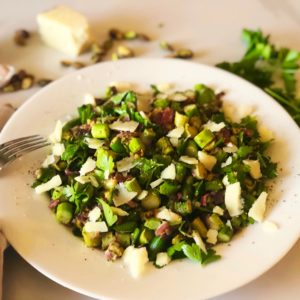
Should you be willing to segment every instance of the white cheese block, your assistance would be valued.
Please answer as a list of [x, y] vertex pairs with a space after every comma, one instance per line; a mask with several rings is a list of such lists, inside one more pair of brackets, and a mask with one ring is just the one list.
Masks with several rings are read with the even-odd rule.
[[150, 183], [150, 187], [153, 189], [158, 186], [163, 182], [163, 179], [161, 178], [158, 179]]
[[178, 159], [181, 161], [187, 164], [193, 164], [191, 165], [195, 164], [198, 164], [198, 160], [196, 158], [188, 156], [182, 156]]
[[196, 245], [206, 254], [207, 254], [207, 250], [205, 244], [202, 239], [198, 232], [197, 231], [193, 231], [192, 234], [192, 236], [194, 240]]
[[263, 220], [266, 208], [266, 202], [268, 194], [266, 192], [262, 192], [253, 204], [248, 213], [248, 216], [254, 219], [255, 221], [260, 222]]
[[242, 214], [243, 204], [241, 197], [241, 187], [239, 182], [235, 182], [237, 183], [230, 184], [226, 186], [225, 193], [225, 205], [231, 217], [237, 216], [241, 214]]
[[261, 178], [262, 176], [261, 170], [260, 168], [260, 164], [258, 160], [243, 160], [243, 163], [249, 166], [250, 168], [250, 174], [252, 178], [257, 179]]
[[213, 209], [213, 213], [215, 213], [222, 216], [224, 214], [224, 210], [219, 206], [215, 206]]
[[101, 212], [100, 208], [96, 206], [97, 207], [95, 207], [89, 212], [88, 217], [89, 221], [92, 222], [96, 222], [99, 218], [101, 216]]
[[57, 156], [61, 156], [65, 150], [65, 148], [64, 144], [60, 143], [55, 143], [52, 148], [52, 151], [53, 155]]
[[95, 99], [95, 97], [91, 94], [85, 94], [83, 98], [83, 104], [87, 105], [89, 104], [94, 105], [96, 104]]
[[224, 122], [216, 123], [214, 122], [209, 120], [206, 124], [203, 125], [204, 128], [208, 129], [213, 132], [217, 132], [224, 128], [226, 126]]
[[217, 243], [217, 241], [218, 231], [214, 229], [209, 229], [207, 233], [207, 239], [206, 241], [211, 244], [213, 244], [213, 245]]
[[40, 194], [49, 191], [54, 188], [60, 186], [62, 183], [61, 177], [58, 175], [56, 175], [53, 177], [47, 182], [40, 185], [35, 188], [35, 192], [38, 194]]
[[231, 143], [228, 143], [224, 148], [223, 146], [223, 151], [227, 153], [233, 153], [237, 152], [238, 149], [237, 146], [230, 142]]
[[78, 55], [88, 48], [91, 42], [91, 37], [90, 28], [87, 19], [81, 14], [66, 6], [58, 6], [51, 10], [38, 14], [37, 19], [40, 34], [42, 39], [46, 45], [74, 57]]
[[180, 138], [184, 132], [184, 127], [177, 127], [172, 130], [168, 132], [167, 137], [174, 138]]
[[113, 197], [113, 201], [116, 207], [120, 206], [132, 200], [137, 194], [137, 192], [129, 192], [126, 188], [123, 183], [119, 183], [116, 188], [117, 192]]
[[177, 148], [179, 144], [179, 138], [169, 138], [170, 142], [171, 143], [173, 147]]
[[52, 155], [48, 155], [43, 162], [42, 165], [43, 168], [46, 168], [50, 165], [55, 163], [56, 161], [55, 157], [52, 153]]
[[82, 176], [92, 171], [96, 168], [96, 162], [97, 161], [93, 160], [90, 156], [86, 161], [81, 167], [80, 171], [79, 172], [81, 176]]
[[133, 168], [136, 164], [136, 162], [134, 158], [132, 157], [126, 157], [121, 160], [116, 162], [116, 164], [118, 172], [121, 172], [128, 171]]
[[172, 162], [169, 166], [164, 169], [161, 173], [161, 178], [163, 179], [167, 179], [174, 180], [176, 176], [176, 169], [174, 164]]
[[216, 157], [213, 156], [208, 154], [203, 151], [198, 151], [198, 158], [199, 160], [204, 166], [207, 170], [211, 171], [215, 165], [217, 161]]
[[182, 217], [179, 215], [164, 207], [162, 207], [158, 212], [156, 215], [156, 218], [160, 219], [165, 220], [173, 224], [178, 224], [182, 221]]
[[134, 248], [134, 246], [130, 246], [125, 249], [123, 256], [123, 260], [126, 266], [128, 267], [133, 278], [139, 278], [142, 273], [144, 272], [145, 268], [146, 265], [149, 260], [148, 257], [147, 249], [144, 247], [138, 248]]
[[126, 122], [118, 121], [118, 120], [109, 125], [110, 129], [117, 131], [125, 131], [134, 132], [137, 128], [139, 124], [138, 122], [132, 121], [124, 121]]
[[61, 121], [59, 119], [56, 123], [55, 128], [53, 132], [54, 133], [51, 133], [49, 137], [49, 141], [54, 144], [56, 143], [60, 143], [61, 141], [62, 135], [62, 131], [63, 125]]
[[105, 222], [104, 221], [98, 222], [91, 222], [89, 221], [85, 223], [84, 228], [85, 231], [90, 233], [91, 232], [95, 232], [93, 233], [100, 232], [108, 232], [108, 228]]
[[156, 261], [155, 264], [160, 267], [163, 267], [170, 263], [171, 259], [167, 253], [165, 252], [161, 252], [159, 253], [158, 253], [156, 257]]

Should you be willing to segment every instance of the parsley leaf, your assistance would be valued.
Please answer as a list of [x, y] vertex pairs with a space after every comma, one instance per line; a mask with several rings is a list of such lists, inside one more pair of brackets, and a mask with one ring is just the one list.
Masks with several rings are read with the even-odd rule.
[[103, 211], [106, 221], [108, 225], [108, 226], [112, 226], [118, 219], [118, 217], [117, 216], [113, 214], [113, 212], [111, 208], [104, 200], [100, 199], [99, 200], [100, 204], [101, 203]]
[[191, 260], [198, 262], [202, 262], [202, 258], [201, 251], [199, 247], [199, 246], [194, 243], [192, 245], [186, 244], [182, 245], [182, 250], [185, 255]]

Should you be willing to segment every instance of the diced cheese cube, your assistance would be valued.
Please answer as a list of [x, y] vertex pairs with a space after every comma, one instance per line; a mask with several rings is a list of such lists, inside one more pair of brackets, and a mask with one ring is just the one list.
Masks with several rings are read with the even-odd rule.
[[123, 256], [123, 260], [125, 264], [129, 269], [131, 274], [134, 278], [138, 278], [144, 272], [145, 268], [146, 265], [149, 260], [148, 257], [147, 249], [144, 247], [138, 248], [134, 248], [134, 246], [130, 246], [125, 249]]
[[207, 239], [206, 241], [211, 244], [213, 244], [213, 245], [217, 243], [217, 241], [218, 231], [214, 229], [209, 229], [207, 233]]
[[37, 21], [41, 37], [45, 44], [53, 48], [72, 56], [76, 56], [78, 55], [88, 48], [91, 42], [91, 37], [90, 28], [86, 18], [81, 14], [65, 6], [58, 6], [51, 10], [38, 14]]
[[224, 214], [224, 210], [219, 206], [215, 206], [213, 209], [213, 213], [215, 213], [222, 216]]
[[260, 222], [263, 220], [266, 208], [266, 202], [268, 194], [266, 192], [262, 192], [253, 204], [248, 213], [248, 216], [254, 219], [255, 221]]
[[231, 217], [237, 216], [241, 214], [242, 214], [243, 204], [241, 197], [241, 187], [239, 182], [235, 182], [237, 183], [230, 184], [226, 186], [225, 193], [225, 205]]
[[167, 253], [165, 252], [161, 252], [159, 253], [158, 253], [156, 257], [156, 261], [155, 264], [160, 267], [163, 267], [170, 263], [171, 259]]
[[89, 212], [88, 217], [90, 222], [96, 222], [99, 218], [101, 216], [101, 212], [100, 208], [96, 206], [97, 207], [95, 207]]
[[211, 171], [215, 165], [217, 161], [216, 157], [213, 156], [208, 154], [203, 151], [198, 151], [198, 158], [199, 160], [204, 166], [207, 170]]
[[250, 168], [250, 174], [252, 178], [257, 179], [261, 178], [262, 176], [261, 170], [260, 168], [260, 164], [258, 160], [243, 160], [243, 163], [249, 166]]
[[84, 226], [84, 230], [87, 232], [108, 232], [108, 228], [105, 222], [104, 221], [98, 222], [93, 222], [87, 221]]
[[41, 193], [49, 191], [54, 188], [60, 186], [62, 183], [61, 177], [59, 175], [55, 175], [55, 176], [51, 178], [48, 182], [42, 184], [36, 187], [35, 190], [37, 194], [41, 194]]

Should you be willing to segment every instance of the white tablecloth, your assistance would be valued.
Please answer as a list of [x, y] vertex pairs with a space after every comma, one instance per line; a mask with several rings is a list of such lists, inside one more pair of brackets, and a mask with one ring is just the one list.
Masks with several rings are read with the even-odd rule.
[[[137, 30], [150, 35], [154, 40], [144, 44], [133, 42], [132, 46], [138, 55], [145, 57], [160, 57], [164, 55], [158, 44], [158, 40], [166, 40], [177, 46], [183, 46], [193, 49], [196, 55], [195, 61], [208, 64], [214, 64], [223, 60], [236, 60], [240, 57], [244, 50], [240, 40], [241, 29], [245, 27], [254, 29], [261, 28], [272, 35], [272, 40], [279, 44], [300, 50], [300, 0], [254, 0], [250, 1], [224, 0], [183, 1], [179, 0], [142, 1], [136, 0], [127, 1], [115, 0], [91, 0], [87, 1], [81, 0], [66, 1], [48, 0], [41, 1], [37, 0], [26, 1], [14, 0], [6, 1], [2, 0], [0, 4], [0, 63], [8, 63], [14, 65], [18, 68], [23, 68], [41, 78], [50, 78], [55, 79], [73, 70], [61, 68], [59, 61], [69, 57], [43, 46], [35, 33], [30, 40], [27, 47], [21, 48], [14, 45], [12, 37], [15, 30], [24, 28], [36, 32], [35, 18], [38, 12], [52, 7], [57, 4], [65, 3], [82, 12], [88, 17], [97, 36], [103, 39], [108, 29], [112, 27]], [[78, 299], [85, 300], [89, 298], [69, 290], [55, 283], [38, 272], [20, 257], [13, 249], [9, 248], [5, 253], [4, 262], [3, 300], [50, 299]], [[225, 295], [215, 298], [224, 300], [245, 299], [299, 299], [300, 291], [300, 242], [298, 242], [284, 259], [265, 274], [251, 283]], [[8, 103], [16, 108], [39, 89], [32, 90], [9, 94], [0, 94], [0, 119], [2, 114], [2, 120], [13, 110], [4, 105]], [[84, 55], [79, 59], [87, 62], [88, 56]], [[0, 268], [1, 266], [1, 250], [0, 252]]]

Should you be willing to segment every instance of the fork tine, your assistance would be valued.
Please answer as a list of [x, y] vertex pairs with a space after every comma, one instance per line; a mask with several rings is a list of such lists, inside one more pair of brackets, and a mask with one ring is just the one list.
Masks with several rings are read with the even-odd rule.
[[18, 143], [27, 141], [28, 140], [33, 140], [43, 138], [39, 135], [35, 134], [35, 135], [28, 136], [20, 138], [15, 139], [2, 144], [1, 146], [0, 144], [0, 150], [1, 150], [12, 145], [14, 145]]
[[8, 158], [9, 160], [13, 160], [25, 154], [30, 152], [41, 148], [50, 144], [46, 141], [40, 143], [31, 145], [32, 146], [25, 147], [21, 149], [20, 149], [16, 152], [9, 155]]
[[33, 146], [37, 144], [46, 142], [46, 140], [42, 138], [38, 138], [40, 139], [28, 140], [24, 141], [26, 142], [19, 142], [15, 144], [12, 144], [1, 150], [0, 149], [0, 154], [8, 156], [15, 153], [28, 147]]

